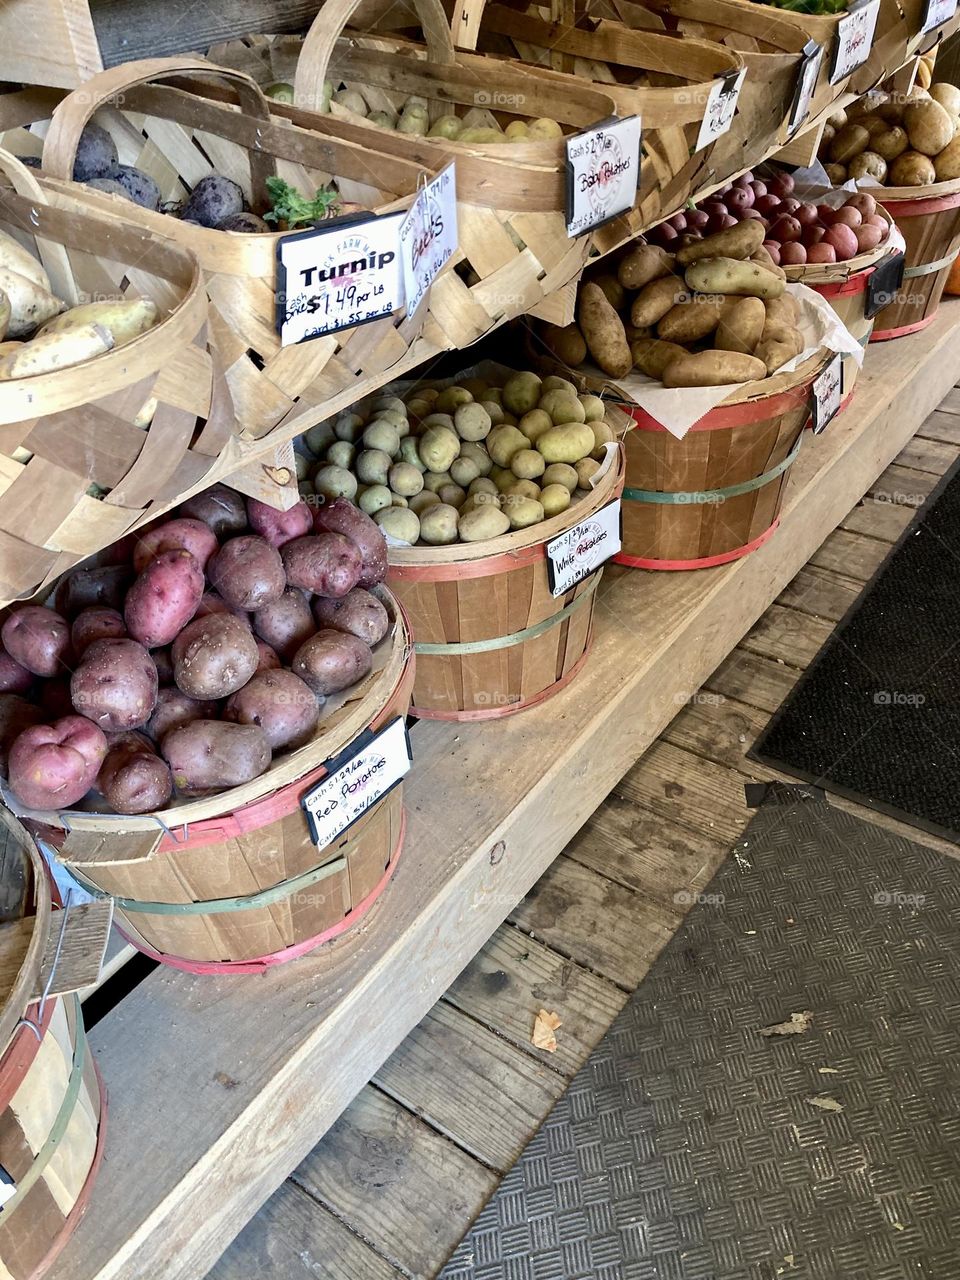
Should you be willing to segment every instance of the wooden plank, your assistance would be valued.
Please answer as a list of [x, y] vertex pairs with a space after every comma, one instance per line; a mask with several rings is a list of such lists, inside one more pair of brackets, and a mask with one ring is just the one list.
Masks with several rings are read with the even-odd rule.
[[801, 672], [786, 665], [782, 659], [770, 660], [737, 647], [706, 680], [704, 688], [771, 713], [778, 708], [800, 676]]
[[872, 496], [882, 497], [890, 502], [915, 508], [920, 506], [939, 481], [939, 477], [935, 473], [922, 472], [896, 464], [891, 466], [871, 484], [869, 492]]
[[939, 476], [946, 472], [960, 453], [960, 446], [924, 438], [918, 435], [909, 441], [898, 456], [898, 465]]
[[889, 551], [889, 545], [842, 529], [836, 529], [810, 558], [810, 564], [837, 572], [861, 582], [866, 582], [873, 576]]
[[710, 702], [697, 702], [689, 706], [667, 727], [661, 739], [694, 755], [699, 755], [731, 768], [741, 768], [746, 754], [769, 719], [766, 713], [734, 700], [717, 698]]
[[775, 603], [744, 638], [740, 646], [747, 651], [782, 660], [789, 665], [802, 669], [806, 668], [834, 630], [834, 623]]
[[854, 580], [813, 565], [807, 565], [788, 585], [777, 599], [779, 605], [800, 610], [815, 617], [838, 621], [859, 596], [863, 585]]
[[[247, 982], [156, 971], [93, 1029], [92, 1039], [110, 1088], [113, 1142], [82, 1224], [48, 1280], [194, 1280], [322, 1136], [372, 1074], [486, 940], [604, 797], [676, 713], [676, 694], [699, 687], [881, 472], [950, 387], [960, 350], [960, 329], [950, 303], [927, 329], [867, 355], [855, 402], [793, 467], [780, 532], [750, 557], [704, 574], [612, 574], [604, 581], [593, 653], [580, 678], [555, 698], [519, 717], [482, 727], [419, 723], [412, 732], [417, 764], [407, 787], [408, 845], [390, 888], [365, 927], [284, 969]], [[722, 823], [701, 828], [717, 842], [727, 838]]]
[[916, 514], [916, 508], [904, 505], [899, 505], [868, 498], [853, 509], [841, 524], [841, 528], [848, 531], [859, 533], [889, 544], [895, 543]]
[[[504, 924], [446, 992], [443, 999], [543, 1063], [569, 1077], [575, 1073], [601, 1038], [626, 1000], [626, 993], [516, 928]], [[541, 1007], [555, 1012], [564, 1020], [556, 1052], [549, 1054], [531, 1045], [532, 1025]], [[598, 813], [610, 804], [609, 798]]]
[[375, 1243], [376, 1249], [404, 1274], [432, 1277], [460, 1241], [465, 1224], [473, 1218], [497, 1185], [498, 1177], [371, 1085], [366, 1087], [292, 1176], [292, 1181], [363, 1239]]
[[[955, 387], [947, 392], [937, 409], [937, 413], [950, 414], [960, 414], [960, 387]], [[933, 438], [941, 438], [934, 434]]]
[[954, 388], [936, 411], [928, 417], [918, 432], [918, 436], [926, 440], [939, 441], [952, 445], [960, 446], [960, 389]]

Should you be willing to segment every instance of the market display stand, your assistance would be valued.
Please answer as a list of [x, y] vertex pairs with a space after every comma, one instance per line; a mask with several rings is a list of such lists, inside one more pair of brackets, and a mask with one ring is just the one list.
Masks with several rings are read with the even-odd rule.
[[197, 979], [165, 969], [156, 970], [95, 1028], [91, 1037], [110, 1092], [113, 1141], [86, 1218], [50, 1280], [194, 1280], [208, 1269], [238, 1231], [308, 1152], [524, 895], [622, 777], [788, 583], [940, 402], [953, 382], [960, 349], [960, 316], [949, 302], [928, 330], [869, 352], [853, 405], [817, 441], [809, 440], [795, 467], [779, 533], [753, 555], [721, 569], [689, 574], [609, 572], [601, 588], [594, 650], [579, 680], [551, 701], [525, 714], [482, 727], [419, 723], [412, 733], [417, 766], [406, 794], [409, 840], [390, 891], [362, 928], [297, 964], [257, 979]]

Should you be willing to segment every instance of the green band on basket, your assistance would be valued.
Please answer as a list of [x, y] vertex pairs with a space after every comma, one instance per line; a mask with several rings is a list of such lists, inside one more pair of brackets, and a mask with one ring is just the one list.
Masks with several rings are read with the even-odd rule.
[[956, 253], [932, 262], [904, 268], [903, 279], [914, 278], [942, 270], [946, 267], [952, 265], [956, 258]]
[[488, 652], [516, 645], [540, 636], [569, 617], [591, 598], [599, 582], [600, 574], [596, 572], [588, 582], [586, 589], [572, 602], [557, 613], [538, 623], [521, 631], [509, 635], [468, 642], [435, 643], [415, 642], [414, 648], [418, 655], [452, 655]]
[[101, 898], [112, 898], [118, 908], [133, 913], [156, 915], [200, 915], [225, 913], [272, 905], [299, 890], [308, 887], [346, 868], [346, 858], [340, 857], [328, 863], [266, 889], [246, 896], [182, 903], [138, 901], [106, 893], [77, 872], [74, 866], [70, 867], [71, 874], [90, 892]]
[[666, 492], [660, 491], [649, 491], [627, 487], [622, 493], [625, 500], [664, 505], [704, 505], [727, 500], [756, 490], [779, 476], [786, 471], [798, 455], [802, 440], [802, 433], [792, 450], [781, 462], [761, 475], [731, 486], [710, 490], [685, 492], [681, 491]]
[[73, 995], [75, 1010], [75, 1044], [71, 1071], [61, 1104], [47, 1138], [27, 1172], [17, 1183], [16, 1191], [3, 1207], [0, 1223], [6, 1224], [13, 1213], [27, 1197], [40, 1178], [53, 1157], [66, 1133], [80, 1096], [85, 1062], [86, 1041], [79, 998]]

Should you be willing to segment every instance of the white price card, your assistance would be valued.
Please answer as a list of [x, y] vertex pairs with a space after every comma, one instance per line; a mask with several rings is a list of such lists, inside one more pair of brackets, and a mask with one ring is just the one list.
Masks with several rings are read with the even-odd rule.
[[880, 0], [855, 0], [839, 20], [829, 81], [833, 85], [844, 79], [867, 60], [871, 50], [880, 7]]
[[813, 403], [812, 410], [814, 435], [822, 433], [840, 409], [843, 389], [843, 373], [842, 356], [838, 353], [831, 360], [824, 370], [813, 382]]
[[327, 846], [402, 780], [411, 767], [412, 753], [404, 719], [399, 716], [375, 735], [366, 735], [359, 746], [354, 743], [343, 756], [329, 762], [327, 775], [301, 799], [302, 806], [307, 815], [312, 837], [318, 848]]
[[403, 306], [405, 297], [399, 238], [400, 225], [406, 215], [402, 211], [395, 214], [344, 219], [284, 236], [277, 242], [276, 328], [285, 347], [391, 315]]
[[800, 68], [798, 73], [795, 92], [788, 121], [788, 135], [792, 135], [806, 119], [809, 115], [810, 105], [824, 58], [824, 49], [822, 45], [810, 39], [804, 46]]
[[562, 596], [621, 550], [621, 499], [615, 499], [586, 519], [546, 544], [548, 576], [553, 597]]
[[695, 148], [697, 152], [727, 132], [731, 126], [736, 109], [740, 91], [746, 75], [746, 68], [736, 73], [730, 72], [726, 74], [714, 84], [709, 93]]
[[958, 0], [927, 0], [920, 32], [921, 35], [942, 25], [951, 19], [955, 15], [958, 5]]
[[17, 1185], [12, 1176], [8, 1173], [6, 1169], [0, 1166], [0, 1209], [17, 1193]]
[[407, 311], [409, 315], [414, 313], [436, 277], [458, 248], [458, 232], [455, 163], [452, 162], [420, 191], [399, 228]]
[[631, 209], [635, 203], [640, 177], [641, 121], [639, 115], [621, 119], [611, 118], [566, 139], [567, 169], [566, 223], [568, 236], [574, 238]]

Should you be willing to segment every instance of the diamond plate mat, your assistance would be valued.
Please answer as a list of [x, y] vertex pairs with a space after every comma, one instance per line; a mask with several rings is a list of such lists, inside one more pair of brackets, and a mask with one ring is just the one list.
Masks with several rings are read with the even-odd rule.
[[[765, 805], [667, 947], [441, 1272], [444, 1280], [958, 1280], [960, 1270], [960, 864], [880, 830], [817, 799]], [[759, 1031], [810, 1011], [813, 1020], [801, 1034], [763, 1036]]]

